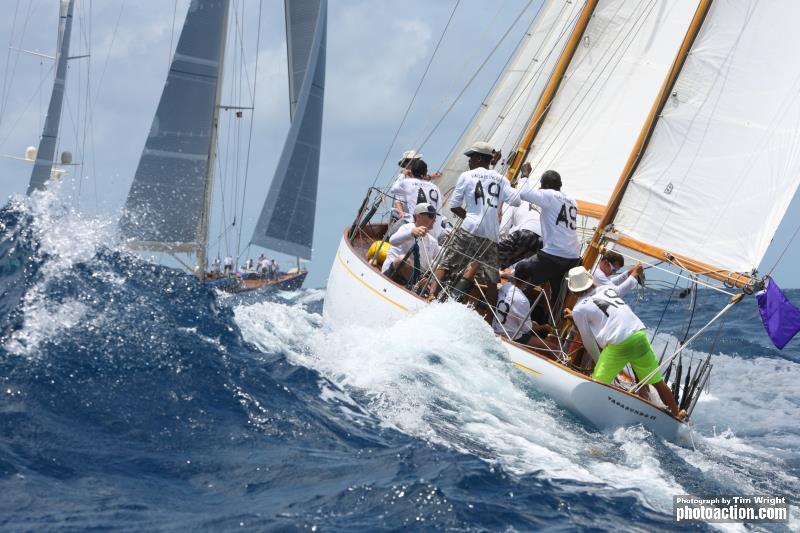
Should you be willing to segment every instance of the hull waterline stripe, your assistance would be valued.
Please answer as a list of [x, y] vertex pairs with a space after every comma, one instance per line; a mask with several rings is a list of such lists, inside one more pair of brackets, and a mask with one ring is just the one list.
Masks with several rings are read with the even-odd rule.
[[539, 372], [514, 361], [512, 361], [513, 364], [523, 370], [536, 375], [543, 375], [543, 373]]
[[345, 269], [355, 280], [359, 282], [372, 292], [396, 307], [406, 312], [409, 312], [409, 309], [394, 301], [379, 292], [368, 284], [362, 279], [358, 276], [350, 269], [342, 258], [340, 254], [337, 253], [337, 257], [340, 262]]

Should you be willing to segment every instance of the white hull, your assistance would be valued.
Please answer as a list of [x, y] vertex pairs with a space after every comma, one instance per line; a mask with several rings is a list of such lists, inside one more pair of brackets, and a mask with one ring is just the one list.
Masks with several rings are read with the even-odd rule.
[[[501, 338], [511, 362], [528, 375], [536, 387], [555, 401], [601, 430], [612, 430], [619, 427], [641, 424], [660, 437], [687, 446], [691, 440], [689, 427], [648, 402], [614, 387], [596, 382], [555, 362]], [[428, 305], [423, 299], [387, 279], [368, 264], [343, 237], [332, 266], [327, 286], [324, 304], [324, 316], [331, 324], [347, 324], [380, 325], [403, 317]]]

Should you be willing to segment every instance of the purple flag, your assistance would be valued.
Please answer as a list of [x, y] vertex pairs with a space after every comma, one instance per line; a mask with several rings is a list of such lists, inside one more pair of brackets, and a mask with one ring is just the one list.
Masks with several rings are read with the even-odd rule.
[[800, 329], [800, 310], [792, 304], [774, 281], [768, 277], [766, 287], [756, 295], [760, 314], [765, 328], [771, 340], [778, 349], [782, 349], [795, 335]]

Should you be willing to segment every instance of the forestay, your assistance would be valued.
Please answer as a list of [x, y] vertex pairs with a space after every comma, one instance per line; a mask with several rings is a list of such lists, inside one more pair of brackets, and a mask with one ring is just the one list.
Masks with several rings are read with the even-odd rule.
[[564, 182], [564, 190], [579, 200], [605, 206], [608, 201], [683, 40], [697, 7], [698, 1], [653, 0], [646, 2], [633, 2], [625, 0], [601, 0], [596, 7], [537, 135], [527, 160], [532, 166], [534, 179], [547, 169], [558, 170]]
[[312, 0], [301, 2], [286, 0], [286, 16], [292, 124], [268, 194], [251, 240], [253, 244], [310, 260], [313, 237], [320, 151], [325, 73], [326, 22], [327, 0]]
[[796, 190], [800, 175], [800, 63], [794, 58], [800, 45], [796, 24], [800, 17], [800, 4], [792, 0], [714, 0], [704, 22], [624, 196], [613, 229], [639, 241], [727, 270], [747, 273], [758, 266]]
[[455, 147], [442, 170], [442, 176], [437, 182], [444, 195], [449, 196], [459, 175], [468, 169], [467, 159], [462, 153], [476, 141], [486, 141], [507, 156], [515, 150], [526, 128], [549, 77], [583, 8], [584, 2], [571, 2], [564, 0], [548, 0], [543, 5], [511, 59]]
[[123, 236], [142, 242], [151, 249], [196, 252], [205, 246], [207, 212], [211, 186], [209, 167], [216, 118], [229, 0], [193, 0], [190, 5], [162, 94], [126, 203], [120, 226]]

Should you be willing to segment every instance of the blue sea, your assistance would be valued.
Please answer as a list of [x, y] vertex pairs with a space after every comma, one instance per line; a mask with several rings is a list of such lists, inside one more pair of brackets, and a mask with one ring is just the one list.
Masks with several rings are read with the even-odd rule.
[[[684, 365], [712, 353], [713, 370], [708, 391], [700, 399], [695, 412], [694, 449], [675, 446], [636, 426], [605, 434], [582, 422], [536, 391], [527, 377], [505, 362], [501, 347], [471, 310], [449, 302], [381, 328], [329, 328], [323, 318], [324, 288], [239, 297], [215, 293], [184, 272], [147, 263], [118, 246], [113, 220], [84, 216], [50, 203], [14, 199], [0, 211], [0, 529], [11, 531], [393, 531], [751, 530], [740, 524], [676, 524], [672, 517], [672, 495], [778, 495], [795, 500], [800, 488], [800, 338], [779, 352], [771, 345], [760, 324], [754, 298], [746, 299], [685, 354]], [[655, 348], [669, 346], [719, 311], [727, 297], [710, 290], [699, 291], [696, 313], [689, 324], [687, 299], [674, 298], [662, 318], [667, 291], [649, 290], [629, 298], [649, 327], [660, 325]], [[798, 529], [800, 514], [795, 505], [788, 528]], [[789, 297], [800, 305], [800, 291], [789, 290]], [[757, 526], [779, 532], [788, 525]]]

